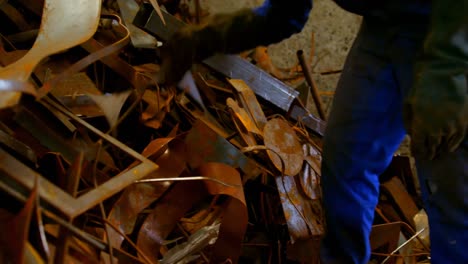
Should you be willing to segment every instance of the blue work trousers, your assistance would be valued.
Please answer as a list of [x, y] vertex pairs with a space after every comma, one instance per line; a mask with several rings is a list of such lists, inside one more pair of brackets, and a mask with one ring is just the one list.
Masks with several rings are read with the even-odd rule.
[[[391, 23], [369, 18], [364, 18], [360, 31], [349, 54], [337, 88], [333, 106], [328, 122], [324, 140], [322, 171], [322, 182], [324, 206], [327, 222], [327, 233], [322, 244], [321, 257], [324, 264], [367, 264], [370, 257], [370, 249], [369, 236], [379, 195], [379, 175], [387, 168], [406, 133], [402, 119], [402, 103], [411, 87], [414, 61], [425, 37], [428, 23], [415, 19], [411, 24], [397, 19]], [[432, 258], [432, 264], [453, 264], [468, 263], [468, 141], [467, 138], [457, 151], [431, 161], [416, 160], [425, 208], [429, 216]]]

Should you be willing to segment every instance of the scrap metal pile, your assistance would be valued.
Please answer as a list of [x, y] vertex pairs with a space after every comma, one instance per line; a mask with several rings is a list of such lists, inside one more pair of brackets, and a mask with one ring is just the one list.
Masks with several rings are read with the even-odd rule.
[[[0, 0], [0, 184], [2, 204], [0, 211], [0, 259], [5, 263], [272, 263], [290, 262], [318, 263], [319, 241], [325, 230], [320, 193], [321, 137], [325, 123], [309, 112], [300, 101], [298, 92], [239, 56], [218, 55], [194, 66], [177, 87], [160, 86], [157, 82], [160, 61], [157, 47], [184, 23], [198, 22], [204, 13], [195, 1], [139, 1], [53, 0]], [[386, 207], [378, 210], [384, 222], [388, 222], [376, 236], [379, 243], [377, 249], [388, 245], [388, 232], [399, 237], [401, 223], [411, 223], [404, 237], [413, 236], [415, 204], [409, 213], [406, 207], [413, 199], [398, 178], [390, 178], [387, 191]]]

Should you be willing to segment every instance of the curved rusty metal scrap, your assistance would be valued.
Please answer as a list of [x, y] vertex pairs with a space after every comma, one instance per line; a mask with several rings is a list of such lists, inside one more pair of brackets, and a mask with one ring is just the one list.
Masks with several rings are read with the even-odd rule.
[[288, 122], [280, 118], [275, 118], [268, 121], [264, 129], [264, 143], [268, 150], [268, 155], [275, 166], [280, 171], [282, 171], [282, 164], [281, 160], [283, 160], [285, 166], [284, 171], [285, 175], [292, 176], [296, 175], [301, 171], [304, 158], [302, 151], [302, 147], [294, 131], [288, 123]]
[[176, 226], [178, 220], [183, 217], [187, 211], [202, 200], [206, 193], [203, 188], [203, 182], [191, 181], [189, 182], [182, 182], [177, 184], [166, 193], [161, 199], [151, 213], [144, 222], [139, 232], [137, 243], [137, 245], [154, 263], [158, 263], [158, 253], [165, 240], [171, 232]]
[[240, 255], [241, 243], [245, 233], [247, 225], [247, 210], [239, 173], [233, 168], [227, 165], [219, 163], [206, 163], [198, 168], [197, 172], [208, 177], [212, 177], [227, 183], [238, 187], [227, 187], [211, 181], [197, 182], [184, 182], [176, 184], [161, 200], [144, 222], [139, 232], [137, 245], [154, 261], [158, 259], [158, 255], [159, 249], [166, 239], [186, 212], [209, 195], [226, 195], [230, 197], [224, 205], [224, 215], [221, 223], [219, 236], [215, 244], [211, 259], [213, 263], [218, 263], [229, 259], [235, 263]]
[[[170, 182], [161, 182], [159, 183], [150, 183], [134, 184], [127, 187], [113, 207], [108, 217], [109, 222], [120, 228], [123, 233], [128, 234], [132, 232], [139, 213], [164, 194], [171, 184]], [[149, 179], [163, 177], [177, 177], [185, 170], [186, 164], [186, 151], [184, 142], [173, 138], [160, 138], [151, 142], [143, 152], [142, 155], [155, 162], [160, 167], [157, 171], [148, 175], [145, 179]], [[113, 229], [109, 234], [110, 240], [110, 244], [115, 247], [119, 248], [124, 238]]]
[[[241, 244], [246, 231], [248, 218], [245, 198], [243, 188], [226, 187], [206, 180], [205, 185], [209, 193], [213, 195], [227, 195], [231, 197], [225, 204], [223, 218], [221, 224], [218, 238], [214, 246], [211, 258], [211, 263], [220, 263], [229, 259], [233, 262], [236, 263], [241, 252]], [[240, 174], [235, 169], [227, 165], [219, 163], [207, 163], [197, 168], [200, 174], [215, 178], [234, 185], [241, 184]]]

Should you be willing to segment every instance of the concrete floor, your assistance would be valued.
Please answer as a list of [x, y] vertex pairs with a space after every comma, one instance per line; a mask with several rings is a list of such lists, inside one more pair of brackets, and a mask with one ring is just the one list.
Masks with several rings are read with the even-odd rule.
[[[320, 90], [326, 92], [333, 92], [335, 88], [340, 74], [322, 75], [317, 73], [342, 69], [347, 54], [357, 33], [361, 20], [359, 16], [352, 14], [341, 9], [331, 0], [314, 0], [314, 7], [308, 22], [302, 32], [293, 36], [292, 37], [277, 44], [269, 45], [268, 50], [269, 54], [275, 66], [283, 68], [291, 67], [297, 63], [296, 51], [300, 49], [304, 50], [307, 59], [311, 50], [311, 40], [313, 33], [315, 37], [315, 56], [311, 66], [314, 73], [315, 80]], [[254, 7], [263, 3], [263, 0], [201, 0], [202, 8], [207, 9], [211, 14], [234, 11], [243, 7]], [[331, 103], [332, 96], [327, 93], [322, 96], [325, 106], [329, 110]]]

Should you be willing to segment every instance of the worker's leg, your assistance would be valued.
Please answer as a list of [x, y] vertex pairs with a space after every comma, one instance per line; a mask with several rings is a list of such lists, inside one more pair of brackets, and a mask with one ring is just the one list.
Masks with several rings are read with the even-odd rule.
[[[349, 55], [336, 92], [333, 108], [328, 122], [324, 142], [322, 173], [323, 201], [327, 225], [327, 232], [322, 244], [322, 260], [324, 264], [339, 263], [349, 264], [353, 263], [362, 264], [367, 263], [370, 253], [369, 236], [373, 221], [375, 207], [378, 201], [379, 189], [379, 175], [386, 169], [405, 134], [401, 110], [405, 89], [411, 84], [412, 60], [417, 46], [422, 41], [397, 41], [387, 32], [388, 28], [365, 20]], [[398, 58], [395, 63], [392, 58]]]
[[431, 161], [417, 161], [418, 171], [426, 209], [429, 217], [430, 231], [432, 264], [447, 264], [468, 263], [468, 137], [464, 142], [460, 148], [454, 152]]

